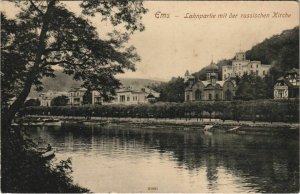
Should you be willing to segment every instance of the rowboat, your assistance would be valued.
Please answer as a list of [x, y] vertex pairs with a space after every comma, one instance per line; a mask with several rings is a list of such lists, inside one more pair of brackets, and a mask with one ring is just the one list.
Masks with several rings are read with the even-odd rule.
[[55, 156], [56, 149], [47, 150], [47, 148], [43, 148], [43, 147], [41, 148], [37, 148], [36, 150], [40, 155], [41, 159], [42, 158], [48, 159], [51, 158]]
[[44, 125], [47, 126], [61, 126], [62, 122], [61, 120], [57, 119], [43, 119]]
[[228, 132], [237, 132], [237, 129], [241, 128], [239, 127], [241, 126], [237, 126], [232, 128], [228, 130], [226, 131]]
[[215, 126], [213, 125], [205, 125], [203, 130], [206, 131], [207, 131]]
[[55, 156], [55, 149], [51, 149], [53, 150], [47, 151], [42, 154], [41, 155], [42, 158], [49, 158]]

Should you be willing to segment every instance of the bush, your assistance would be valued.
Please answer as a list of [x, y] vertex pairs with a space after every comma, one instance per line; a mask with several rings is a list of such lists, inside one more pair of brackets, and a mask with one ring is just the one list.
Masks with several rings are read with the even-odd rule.
[[2, 129], [1, 151], [2, 155], [1, 160], [1, 191], [7, 193], [40, 193], [77, 193], [88, 192], [89, 190], [73, 184], [71, 174], [72, 170], [71, 165], [71, 160], [61, 161], [56, 165], [51, 164], [48, 160], [41, 158], [37, 152], [32, 149], [37, 146], [33, 142], [26, 138], [21, 134], [19, 129], [14, 131], [13, 133], [6, 129], [4, 133]]
[[273, 100], [256, 100], [254, 101], [218, 101], [214, 102], [210, 101], [190, 102], [180, 103], [160, 102], [152, 104], [130, 105], [108, 105], [86, 106], [43, 107], [27, 107], [22, 110], [22, 114], [37, 115], [49, 114], [56, 116], [86, 116], [109, 117], [114, 117], [118, 118], [122, 117], [149, 118], [207, 118], [218, 118], [223, 120], [234, 120], [239, 121], [243, 120], [258, 121], [265, 121], [272, 122], [276, 121], [291, 122], [299, 122], [299, 100], [283, 100], [279, 101]]

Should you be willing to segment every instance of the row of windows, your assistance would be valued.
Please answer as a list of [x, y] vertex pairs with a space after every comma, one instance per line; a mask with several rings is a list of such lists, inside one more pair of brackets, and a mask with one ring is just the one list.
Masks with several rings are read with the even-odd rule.
[[80, 92], [70, 92], [70, 96], [80, 96], [81, 95]]
[[[232, 65], [234, 66], [233, 69], [235, 71], [238, 67], [235, 67], [236, 66], [238, 66], [239, 65], [239, 69], [242, 69], [241, 64], [235, 64], [236, 65]], [[253, 68], [254, 67], [251, 63], [251, 68]], [[256, 64], [256, 68], [258, 68], [258, 64]], [[226, 72], [226, 68], [224, 68], [224, 72]]]
[[[233, 74], [234, 73], [229, 73], [226, 75], [225, 73], [224, 77], [225, 79], [231, 77], [233, 75], [237, 76], [241, 76], [242, 74], [242, 72], [238, 71], [240, 72]], [[259, 71], [257, 69], [255, 73], [257, 75], [259, 75]], [[252, 74], [254, 74], [254, 71], [252, 70], [249, 72]], [[263, 75], [266, 75], [266, 73], [264, 69], [263, 71]], [[244, 75], [249, 73], [247, 71], [243, 73]]]
[[[198, 100], [202, 100], [202, 93], [198, 88], [195, 92], [195, 98], [196, 102]], [[228, 91], [225, 91], [225, 100], [231, 100], [232, 98], [232, 92], [230, 90], [226, 90]], [[214, 94], [209, 93], [208, 96], [208, 100], [213, 100], [213, 95]], [[221, 99], [219, 95], [220, 94], [215, 94], [215, 98], [214, 100], [219, 100]], [[187, 97], [186, 101], [190, 101], [190, 95], [187, 94], [186, 99]]]
[[[120, 97], [119, 101], [121, 102], [125, 102], [125, 100], [126, 98], [126, 101], [130, 101], [130, 96], [125, 97], [125, 95], [120, 95]], [[133, 96], [133, 101], [138, 101], [138, 96]]]

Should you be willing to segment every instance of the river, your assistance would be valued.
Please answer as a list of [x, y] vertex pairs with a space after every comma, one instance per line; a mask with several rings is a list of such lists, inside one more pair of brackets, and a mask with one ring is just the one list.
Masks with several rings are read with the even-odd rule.
[[104, 127], [73, 125], [58, 127], [34, 127], [27, 131], [33, 139], [40, 144], [48, 142], [57, 149], [55, 160], [71, 158], [72, 162], [74, 182], [95, 192], [299, 192], [299, 154], [298, 135], [287, 132], [276, 134], [229, 134], [215, 128], [212, 132], [204, 133], [194, 130], [188, 131], [171, 129], [167, 127], [159, 129], [147, 129], [139, 127], [125, 126], [111, 126]]

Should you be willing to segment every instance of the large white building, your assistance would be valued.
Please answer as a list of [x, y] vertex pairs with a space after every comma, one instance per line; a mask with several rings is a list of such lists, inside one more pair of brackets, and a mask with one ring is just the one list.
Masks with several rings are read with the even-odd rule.
[[142, 88], [139, 90], [135, 90], [129, 87], [125, 87], [116, 91], [116, 95], [114, 99], [111, 103], [114, 104], [122, 104], [126, 105], [137, 104], [143, 104], [151, 102], [151, 100], [154, 100], [159, 97], [160, 94], [159, 93], [148, 88]]
[[68, 91], [69, 105], [83, 105], [83, 97], [85, 93], [88, 90], [84, 88], [72, 88]]
[[258, 76], [263, 77], [267, 75], [271, 66], [272, 65], [267, 65], [263, 64], [262, 65], [260, 61], [251, 61], [246, 59], [246, 55], [245, 52], [237, 52], [235, 58], [232, 62], [232, 66], [223, 66], [222, 69], [222, 80], [226, 80], [230, 78], [236, 77], [236, 76], [240, 77], [244, 75], [245, 74], [253, 74]]

